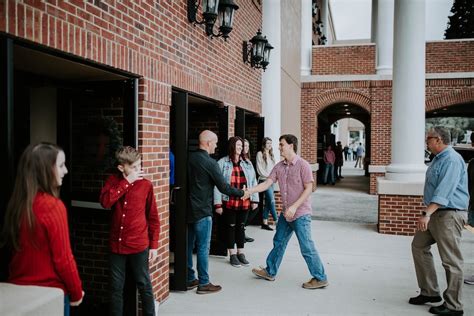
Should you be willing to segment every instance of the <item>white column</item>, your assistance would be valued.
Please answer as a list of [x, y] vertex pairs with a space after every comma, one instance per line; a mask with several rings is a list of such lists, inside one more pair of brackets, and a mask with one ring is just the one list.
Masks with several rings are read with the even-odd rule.
[[267, 39], [274, 48], [271, 52], [270, 61], [269, 65], [263, 74], [262, 79], [262, 113], [265, 118], [265, 137], [269, 137], [273, 140], [275, 157], [279, 162], [278, 140], [281, 133], [281, 44], [281, 5], [280, 0], [273, 0], [271, 1], [263, 1], [263, 18], [262, 33], [267, 36]]
[[376, 51], [376, 70], [377, 74], [392, 74], [393, 57], [393, 45], [394, 23], [394, 0], [374, 0], [373, 8], [376, 7], [377, 12], [375, 13], [376, 17], [376, 24], [375, 33]]
[[307, 76], [311, 75], [312, 44], [312, 0], [301, 0], [301, 76]]
[[378, 0], [372, 0], [371, 17], [371, 43], [376, 43], [377, 22], [378, 10]]
[[386, 179], [398, 181], [424, 181], [425, 170], [424, 159], [425, 109], [425, 0], [397, 0], [395, 6], [394, 60], [393, 77], [392, 108], [391, 164], [387, 168]]
[[321, 9], [320, 7], [321, 13], [321, 20], [323, 24], [322, 33], [326, 36], [327, 40], [327, 44], [331, 44], [332, 42], [329, 41], [329, 0], [322, 0], [321, 3]]

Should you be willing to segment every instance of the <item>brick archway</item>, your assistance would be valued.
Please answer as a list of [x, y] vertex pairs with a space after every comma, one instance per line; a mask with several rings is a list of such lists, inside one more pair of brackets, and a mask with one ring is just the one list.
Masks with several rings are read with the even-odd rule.
[[468, 89], [446, 93], [442, 95], [431, 98], [428, 101], [427, 99], [425, 108], [427, 112], [451, 106], [470, 102], [474, 102], [474, 88], [468, 88]]
[[371, 102], [370, 97], [361, 92], [355, 91], [352, 89], [339, 89], [335, 90], [328, 91], [318, 96], [317, 100], [312, 105], [316, 112], [314, 113], [317, 115], [326, 108], [336, 103], [350, 103], [361, 107], [366, 110], [370, 115], [371, 111]]
[[317, 125], [317, 117], [323, 110], [337, 103], [349, 103], [360, 107], [367, 111], [370, 116], [371, 110], [371, 99], [367, 94], [351, 89], [344, 88], [340, 89], [335, 89], [324, 92], [320, 94], [310, 96], [310, 99], [302, 99], [302, 116], [301, 118], [303, 135], [301, 151], [302, 157], [309, 161], [311, 163], [316, 163], [317, 159]]

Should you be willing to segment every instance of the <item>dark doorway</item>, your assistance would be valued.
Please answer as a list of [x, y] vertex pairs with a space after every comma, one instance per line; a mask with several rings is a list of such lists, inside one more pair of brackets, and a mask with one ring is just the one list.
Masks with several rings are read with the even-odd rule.
[[[1, 49], [4, 53], [11, 52], [11, 74], [3, 76], [10, 87], [9, 98], [11, 106], [5, 107], [6, 102], [1, 104], [2, 109], [11, 109], [9, 122], [12, 133], [2, 135], [2, 142], [13, 144], [7, 151], [7, 160], [13, 167], [24, 149], [28, 144], [43, 141], [56, 143], [64, 149], [69, 173], [64, 180], [61, 190], [61, 198], [67, 207], [70, 227], [71, 243], [85, 291], [88, 297], [79, 308], [74, 308], [71, 312], [79, 315], [95, 313], [106, 314], [108, 299], [108, 228], [110, 211], [102, 209], [98, 202], [99, 193], [105, 176], [109, 173], [114, 163], [113, 158], [115, 149], [125, 143], [136, 147], [137, 91], [136, 79], [131, 74], [121, 73], [85, 61], [41, 46], [0, 37], [3, 44], [12, 41], [10, 50]], [[128, 314], [132, 315], [137, 312], [135, 284], [131, 284], [128, 301], [130, 307]], [[9, 196], [3, 196], [2, 201], [7, 200]], [[3, 207], [1, 213], [3, 219]]]

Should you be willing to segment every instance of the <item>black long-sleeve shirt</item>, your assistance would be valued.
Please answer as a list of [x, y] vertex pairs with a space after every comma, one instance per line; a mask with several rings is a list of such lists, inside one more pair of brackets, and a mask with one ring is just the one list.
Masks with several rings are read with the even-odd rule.
[[187, 223], [193, 223], [207, 216], [212, 216], [213, 194], [213, 189], [215, 185], [219, 190], [221, 192], [227, 195], [232, 195], [240, 197], [244, 195], [244, 191], [232, 187], [226, 182], [216, 161], [210, 157], [206, 151], [200, 149], [195, 152], [191, 153], [189, 157], [188, 168], [188, 175], [190, 207], [187, 213]]

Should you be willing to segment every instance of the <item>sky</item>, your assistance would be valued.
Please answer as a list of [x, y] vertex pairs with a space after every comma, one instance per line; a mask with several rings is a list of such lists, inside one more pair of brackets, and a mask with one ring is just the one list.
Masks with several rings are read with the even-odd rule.
[[[329, 0], [336, 32], [336, 37], [338, 40], [369, 39], [371, 26], [371, 0]], [[425, 0], [426, 4], [426, 40], [442, 40], [447, 26], [448, 18], [454, 0]]]

